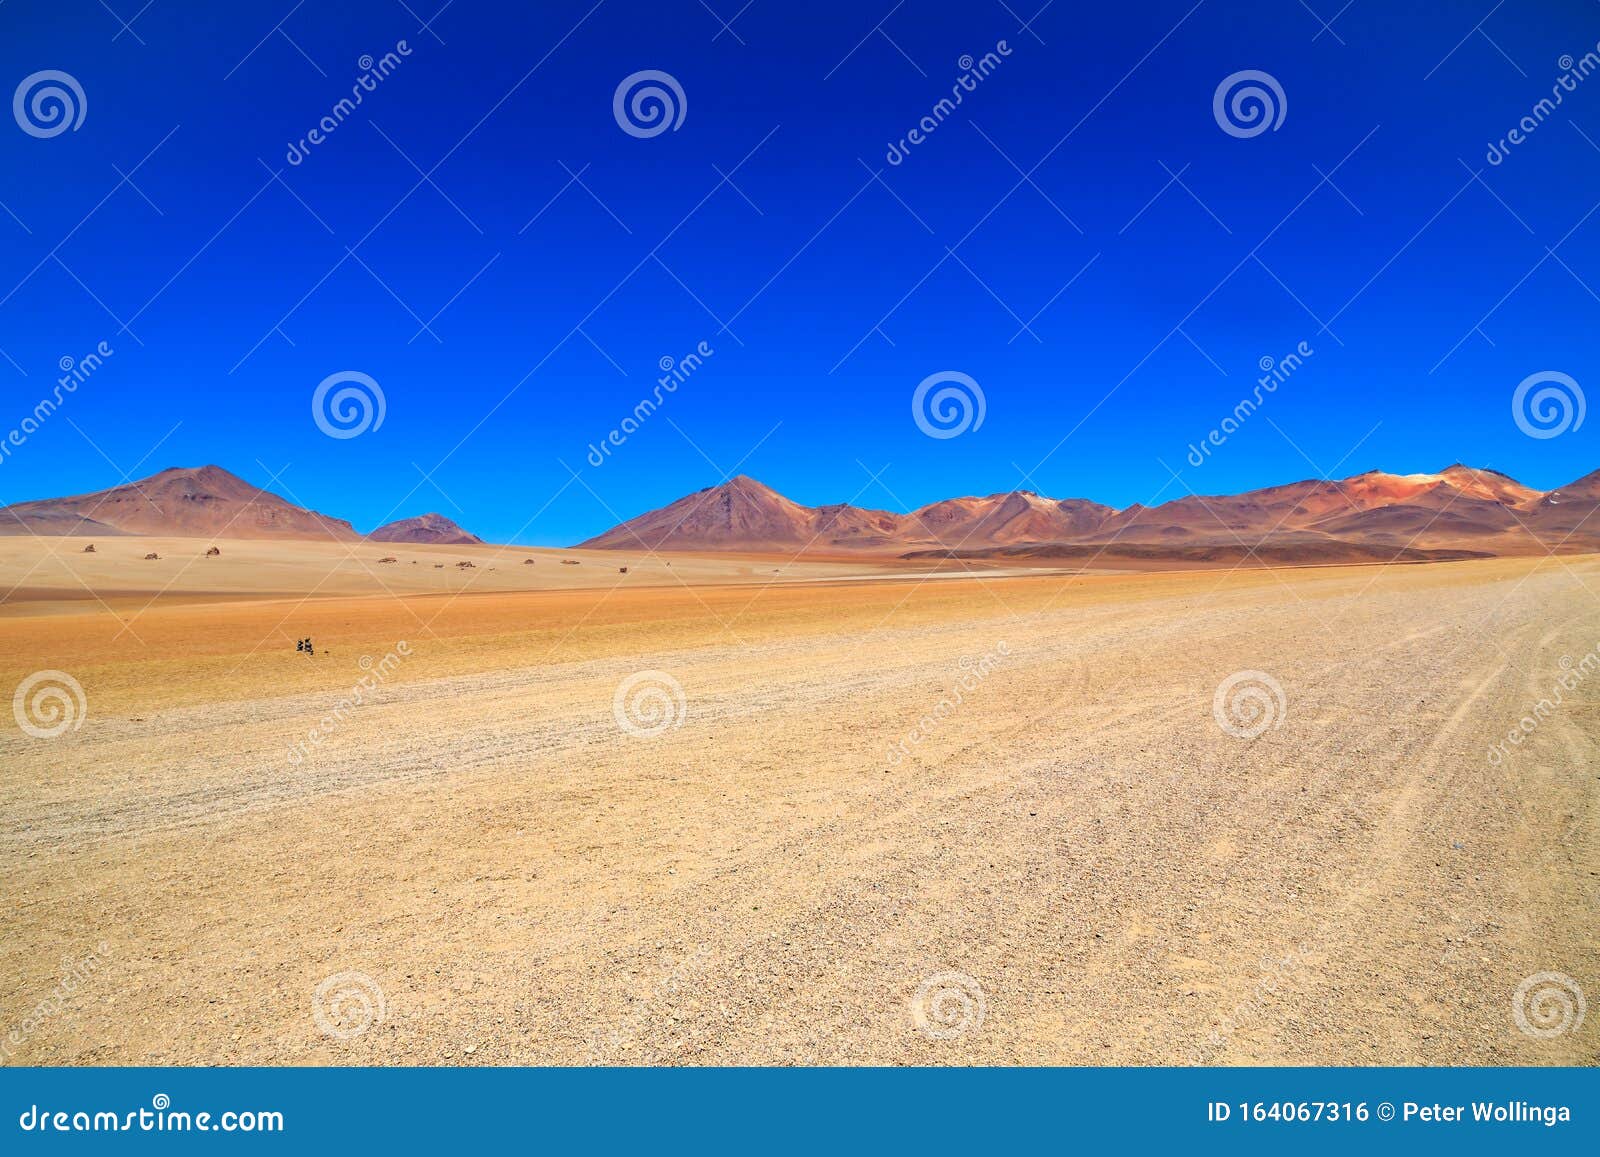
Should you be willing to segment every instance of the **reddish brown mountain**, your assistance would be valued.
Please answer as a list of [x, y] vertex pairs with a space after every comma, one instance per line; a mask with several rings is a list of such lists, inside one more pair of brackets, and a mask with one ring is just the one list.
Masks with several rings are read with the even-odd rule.
[[0, 508], [0, 534], [79, 535], [146, 535], [249, 538], [357, 538], [351, 523], [299, 507], [216, 466], [210, 465], [197, 468], [171, 467], [142, 480], [83, 495], [23, 502]]
[[590, 548], [709, 549], [737, 550], [850, 548], [892, 550], [912, 545], [1005, 544], [1054, 540], [1091, 530], [1114, 512], [1111, 508], [1082, 500], [1057, 501], [1022, 491], [941, 501], [906, 515], [836, 503], [808, 509], [760, 483], [742, 475], [624, 523], [580, 545]]
[[373, 541], [410, 544], [467, 545], [482, 544], [483, 540], [467, 531], [445, 516], [435, 513], [426, 513], [421, 516], [393, 521], [369, 533], [366, 537]]
[[1096, 556], [1215, 562], [1241, 556], [1273, 561], [1404, 560], [1538, 552], [1560, 543], [1566, 550], [1600, 550], [1600, 472], [1546, 495], [1497, 472], [1457, 465], [1435, 474], [1398, 475], [1375, 470], [1338, 480], [1311, 479], [1234, 495], [1186, 496], [1155, 507], [1134, 506], [1120, 511], [1085, 499], [1052, 499], [1025, 490], [944, 500], [904, 514], [837, 505], [808, 508], [743, 475], [636, 518], [581, 545], [616, 549], [747, 550], [861, 549], [917, 556], [1068, 558]]
[[1522, 515], [1530, 530], [1549, 546], [1578, 544], [1600, 538], [1600, 471], [1596, 471], [1567, 485], [1540, 496], [1520, 507]]
[[[800, 548], [813, 540], [821, 511], [803, 507], [747, 476], [739, 475], [720, 485], [696, 492], [664, 507], [625, 522], [581, 546], [603, 548], [758, 550], [777, 547]], [[842, 537], [858, 539], [876, 534], [873, 513], [843, 505], [826, 508], [825, 522]]]
[[1136, 505], [1110, 518], [1091, 538], [1095, 541], [1134, 541], [1225, 540], [1299, 530], [1317, 531], [1336, 537], [1379, 541], [1426, 532], [1434, 537], [1495, 535], [1518, 530], [1517, 506], [1540, 497], [1540, 493], [1497, 473], [1457, 465], [1437, 474], [1396, 475], [1374, 470], [1342, 480], [1309, 480], [1228, 496], [1188, 496], [1150, 509]]
[[1468, 495], [1513, 504], [1526, 504], [1542, 497], [1542, 492], [1526, 486], [1497, 471], [1471, 468], [1457, 463], [1441, 473], [1440, 477]]
[[1079, 499], [1055, 500], [1026, 491], [1014, 491], [982, 497], [964, 497], [935, 502], [902, 518], [902, 537], [908, 541], [924, 541], [950, 545], [961, 543], [991, 545], [1065, 540], [1096, 530], [1115, 514], [1114, 508]]

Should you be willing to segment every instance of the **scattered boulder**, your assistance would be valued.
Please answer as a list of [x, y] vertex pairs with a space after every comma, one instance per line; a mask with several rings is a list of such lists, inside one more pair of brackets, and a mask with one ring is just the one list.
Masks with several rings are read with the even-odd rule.
[[523, 559], [523, 565], [535, 565], [535, 560], [531, 558]]
[[475, 564], [470, 561], [460, 561], [455, 564], [459, 569], [475, 568]]
[[619, 573], [625, 575], [629, 573], [629, 568], [625, 566], [619, 568]]
[[581, 565], [578, 560], [562, 559], [562, 565], [571, 566]]
[[396, 557], [392, 556], [386, 556], [378, 560], [378, 564], [392, 564], [398, 561]]
[[144, 560], [159, 560], [160, 557], [158, 553], [152, 552], [144, 556]]
[[94, 553], [97, 551], [93, 543], [86, 545], [83, 549], [83, 553]]
[[213, 546], [206, 551], [205, 556], [210, 557], [220, 556], [221, 552], [219, 547]]

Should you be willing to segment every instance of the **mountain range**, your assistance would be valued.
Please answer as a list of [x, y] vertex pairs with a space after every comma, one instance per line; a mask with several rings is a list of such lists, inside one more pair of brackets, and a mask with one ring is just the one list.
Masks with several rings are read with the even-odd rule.
[[[807, 507], [742, 474], [620, 524], [579, 546], [592, 549], [750, 552], [866, 552], [910, 558], [981, 558], [1213, 563], [1247, 559], [1282, 563], [1432, 559], [1600, 550], [1600, 470], [1546, 493], [1498, 472], [1456, 464], [1434, 474], [1393, 474], [1375, 470], [1342, 479], [1310, 479], [1231, 495], [1188, 495], [1160, 505], [1117, 508], [1083, 498], [1055, 499], [1024, 490], [945, 499], [904, 514], [840, 503]], [[0, 508], [0, 534], [107, 536], [123, 535], [360, 540], [408, 544], [473, 545], [483, 541], [436, 512], [391, 522], [363, 536], [349, 522], [296, 505], [215, 465], [169, 468], [141, 480], [82, 495], [27, 501]]]
[[0, 534], [99, 536], [138, 535], [214, 538], [372, 540], [395, 543], [475, 544], [482, 541], [443, 516], [431, 513], [390, 523], [363, 537], [350, 522], [300, 507], [217, 466], [209, 465], [196, 468], [172, 467], [146, 478], [100, 491], [75, 496], [29, 501], [0, 508]]
[[742, 475], [625, 522], [581, 545], [588, 548], [745, 551], [868, 550], [910, 557], [1109, 558], [1219, 561], [1251, 555], [1264, 561], [1320, 561], [1470, 557], [1600, 549], [1600, 471], [1546, 494], [1498, 472], [1456, 464], [1436, 474], [1392, 474], [1376, 470], [1338, 480], [1307, 480], [1231, 495], [1187, 496], [1159, 505], [1118, 509], [1082, 498], [1055, 499], [1024, 490], [942, 500], [904, 514], [840, 504], [805, 507]]

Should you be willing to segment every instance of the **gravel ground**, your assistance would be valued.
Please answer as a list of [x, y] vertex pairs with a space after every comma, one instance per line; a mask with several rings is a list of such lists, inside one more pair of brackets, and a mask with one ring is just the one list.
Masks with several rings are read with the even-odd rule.
[[[0, 731], [0, 1060], [40, 1064], [1463, 1064], [1593, 1064], [1600, 1055], [1600, 1008], [1558, 1033], [1572, 985], [1600, 998], [1599, 682], [1582, 663], [1600, 643], [1600, 562], [1586, 558], [1283, 572], [890, 584], [462, 599], [423, 629], [415, 606], [393, 599], [331, 601], [296, 611], [334, 653], [314, 669], [276, 642], [256, 661], [277, 607], [157, 607], [139, 626], [196, 653], [192, 665], [130, 649], [109, 609], [0, 620], [7, 687], [35, 668], [71, 668], [87, 692], [84, 726], [51, 740]], [[1495, 763], [1489, 747], [1558, 690], [1563, 701]], [[411, 651], [335, 716], [401, 637]], [[1242, 699], [1215, 701], [1219, 686], [1239, 673]]]

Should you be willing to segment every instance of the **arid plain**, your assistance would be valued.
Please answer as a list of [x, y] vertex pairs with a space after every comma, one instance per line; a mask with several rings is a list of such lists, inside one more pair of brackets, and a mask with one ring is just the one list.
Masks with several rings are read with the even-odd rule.
[[[76, 540], [1, 540], [0, 673], [8, 689], [41, 669], [68, 671], [84, 690], [81, 719], [53, 739], [0, 729], [0, 1034], [25, 1024], [3, 1059], [32, 1064], [776, 1064], [1595, 1063], [1600, 1017], [1553, 1037], [1518, 1027], [1518, 986], [1540, 973], [1598, 977], [1600, 685], [1582, 664], [1600, 642], [1600, 558], [1588, 557], [1138, 575], [940, 571], [914, 564], [458, 547], [222, 542], [220, 558], [194, 560], [204, 540], [117, 538], [84, 557]], [[1260, 734], [1216, 692], [1241, 672], [1281, 686]], [[1566, 675], [1561, 705], [1496, 760], [1489, 753]], [[64, 971], [89, 954], [97, 966], [58, 999]], [[618, 691], [644, 672], [640, 701]]]

